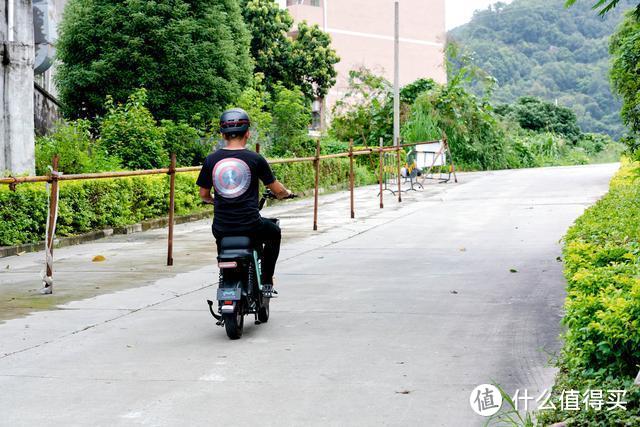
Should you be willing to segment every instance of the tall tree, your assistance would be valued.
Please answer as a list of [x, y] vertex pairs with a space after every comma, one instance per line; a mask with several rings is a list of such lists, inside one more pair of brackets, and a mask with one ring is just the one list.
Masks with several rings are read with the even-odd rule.
[[275, 0], [242, 0], [242, 12], [246, 23], [251, 32], [251, 54], [255, 62], [255, 71], [264, 75], [264, 82], [268, 88], [272, 88], [279, 82], [287, 80], [290, 67], [289, 62], [292, 51], [292, 39], [287, 35], [293, 24], [293, 19], [286, 9], [281, 9]]
[[615, 90], [621, 97], [623, 101], [621, 115], [624, 122], [630, 130], [630, 135], [625, 139], [631, 150], [637, 153], [637, 157], [640, 159], [640, 110], [640, 82], [638, 68], [640, 61], [640, 22], [638, 16], [634, 13], [627, 13], [623, 22], [611, 39], [610, 52], [613, 58], [611, 72], [610, 72], [612, 84]]
[[321, 30], [317, 25], [309, 25], [305, 22], [300, 22], [297, 27], [297, 31], [293, 44], [291, 63], [292, 67], [289, 71], [289, 77], [298, 86], [308, 98], [323, 97], [327, 94], [330, 88], [335, 85], [337, 73], [334, 66], [340, 59], [335, 51], [331, 46], [331, 40], [330, 35]]
[[156, 119], [186, 120], [195, 123], [209, 122], [221, 109], [238, 97], [242, 89], [252, 79], [252, 64], [249, 52], [250, 35], [244, 24], [237, 0], [157, 0], [152, 2], [141, 0], [70, 0], [65, 11], [58, 42], [58, 59], [62, 62], [56, 75], [66, 117], [93, 117], [103, 114], [106, 96], [111, 95], [116, 102], [122, 102], [139, 87], [147, 88], [148, 106]]
[[[618, 6], [621, 0], [597, 0], [595, 4], [591, 7], [595, 10], [598, 10], [599, 15], [604, 16], [610, 11]], [[569, 7], [575, 4], [577, 0], [566, 0], [565, 5]], [[636, 15], [640, 16], [640, 4], [637, 4], [635, 11]]]
[[286, 9], [281, 9], [275, 0], [242, 0], [242, 8], [245, 21], [251, 32], [251, 52], [256, 64], [256, 71], [264, 74], [267, 87], [274, 95], [279, 82], [290, 88], [299, 87], [308, 99], [312, 100], [317, 97], [323, 97], [334, 84], [336, 75], [335, 64], [340, 60], [335, 51], [331, 46], [331, 38], [316, 25], [310, 25], [303, 21], [294, 28], [292, 18]]

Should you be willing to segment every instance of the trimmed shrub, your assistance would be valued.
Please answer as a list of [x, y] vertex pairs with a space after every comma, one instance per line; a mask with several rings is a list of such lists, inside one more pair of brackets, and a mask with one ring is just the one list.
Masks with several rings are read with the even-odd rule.
[[[59, 214], [56, 235], [61, 236], [68, 236], [105, 228], [122, 226], [165, 215], [168, 210], [168, 176], [147, 176], [102, 180], [61, 182], [60, 187]], [[44, 240], [47, 210], [47, 195], [44, 184], [23, 184], [18, 186], [16, 191], [11, 191], [3, 187], [0, 191], [0, 246], [5, 246]], [[195, 181], [197, 174], [177, 174], [176, 179], [176, 213], [185, 214], [206, 209], [200, 203]]]
[[626, 389], [630, 393], [625, 397], [629, 404], [626, 412], [588, 411], [577, 413], [557, 411], [543, 414], [542, 419], [545, 423], [563, 420], [571, 421], [568, 425], [637, 425], [640, 420], [640, 388], [633, 386], [633, 380], [638, 372], [640, 364], [640, 220], [640, 187], [637, 182], [638, 164], [626, 162], [612, 180], [609, 193], [583, 214], [570, 229], [565, 237], [564, 258], [568, 294], [565, 306], [566, 312], [563, 322], [567, 328], [564, 338], [565, 342], [559, 362], [560, 370], [555, 387], [557, 395], [563, 389], [585, 390], [590, 389]]
[[164, 128], [157, 126], [155, 120], [150, 112], [145, 106], [147, 95], [145, 89], [139, 89], [130, 96], [125, 104], [115, 104], [112, 97], [108, 96], [105, 105], [107, 113], [100, 123], [100, 145], [110, 154], [120, 158], [124, 167], [128, 169], [148, 169], [164, 167], [168, 164], [168, 155], [164, 147], [165, 137]]

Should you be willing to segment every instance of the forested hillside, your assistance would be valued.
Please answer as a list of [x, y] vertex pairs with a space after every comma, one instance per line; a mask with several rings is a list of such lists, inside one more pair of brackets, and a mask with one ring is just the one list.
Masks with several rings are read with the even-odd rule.
[[516, 0], [509, 4], [497, 3], [486, 10], [476, 12], [471, 22], [449, 32], [450, 40], [454, 41], [466, 52], [473, 56], [474, 63], [498, 80], [492, 99], [497, 103], [510, 103], [523, 96], [536, 96], [575, 110], [582, 131], [607, 133], [618, 138], [623, 130], [620, 118], [620, 102], [611, 92], [608, 73], [610, 62], [608, 48], [610, 36], [621, 21], [624, 11], [636, 5], [632, 1], [622, 0], [619, 6], [601, 18], [591, 8], [592, 2], [578, 2], [572, 7], [566, 10], [563, 0]]

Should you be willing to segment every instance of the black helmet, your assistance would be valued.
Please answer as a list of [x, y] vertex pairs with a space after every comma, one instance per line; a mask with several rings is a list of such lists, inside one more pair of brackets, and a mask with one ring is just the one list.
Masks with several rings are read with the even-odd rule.
[[250, 124], [250, 118], [246, 111], [240, 108], [236, 108], [224, 111], [220, 118], [220, 132], [225, 135], [233, 134], [240, 135], [244, 135], [249, 130]]

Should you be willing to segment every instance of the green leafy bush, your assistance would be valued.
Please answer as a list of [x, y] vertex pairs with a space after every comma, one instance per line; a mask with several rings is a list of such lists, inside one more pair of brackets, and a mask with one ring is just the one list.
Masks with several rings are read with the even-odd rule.
[[636, 160], [640, 160], [640, 101], [638, 94], [640, 87], [640, 81], [637, 74], [637, 65], [640, 59], [640, 39], [638, 35], [640, 31], [640, 25], [639, 14], [629, 10], [625, 15], [623, 20], [610, 40], [609, 50], [612, 57], [610, 76], [613, 88], [622, 99], [621, 117], [624, 123], [629, 129], [629, 133], [624, 139], [630, 151]]
[[508, 116], [519, 124], [521, 128], [541, 132], [550, 132], [559, 134], [564, 136], [574, 144], [581, 138], [582, 134], [578, 125], [575, 113], [569, 108], [558, 106], [548, 102], [543, 101], [537, 98], [528, 96], [520, 98], [517, 102], [513, 104], [501, 105], [496, 108], [496, 113], [504, 116]]
[[[584, 390], [590, 387], [601, 390], [606, 383], [612, 383], [618, 388], [627, 388], [636, 399], [627, 396], [631, 408], [621, 418], [619, 412], [615, 421], [623, 425], [636, 425], [640, 419], [640, 389], [631, 385], [640, 367], [640, 220], [640, 187], [636, 181], [638, 164], [624, 163], [622, 168], [612, 180], [609, 193], [583, 214], [570, 229], [565, 237], [564, 257], [565, 273], [568, 283], [564, 322], [567, 328], [564, 338], [565, 342], [559, 362], [561, 370], [556, 383], [556, 389], [569, 384], [572, 388]], [[604, 414], [590, 414], [593, 418], [582, 414], [562, 413], [558, 411], [543, 418], [547, 421], [567, 419], [575, 421], [576, 425], [589, 425], [607, 425], [615, 419]]]
[[54, 155], [59, 155], [59, 170], [69, 174], [115, 170], [120, 168], [120, 160], [116, 157], [107, 155], [104, 149], [93, 140], [90, 132], [91, 126], [90, 121], [80, 119], [66, 123], [59, 122], [52, 133], [46, 136], [37, 137], [35, 150], [36, 162], [36, 174], [41, 175], [48, 174]]
[[311, 117], [311, 108], [308, 101], [300, 90], [296, 88], [292, 89], [288, 89], [282, 86], [278, 86], [272, 108], [273, 125], [272, 132], [272, 145], [269, 150], [269, 153], [275, 156], [296, 156], [307, 155], [314, 150], [314, 144], [310, 143], [308, 136], [308, 127]]
[[168, 154], [164, 147], [165, 135], [164, 129], [158, 126], [150, 112], [145, 106], [147, 99], [146, 89], [139, 89], [130, 96], [125, 104], [115, 104], [113, 98], [108, 97], [105, 105], [107, 112], [100, 125], [100, 145], [110, 154], [120, 158], [124, 167], [130, 169], [147, 169], [165, 167], [168, 163]]
[[176, 153], [176, 161], [178, 166], [195, 166], [203, 164], [205, 158], [212, 151], [212, 144], [203, 141], [201, 134], [198, 130], [192, 127], [185, 122], [181, 122], [175, 123], [170, 120], [163, 120], [160, 124], [163, 134], [165, 151], [169, 154]]

